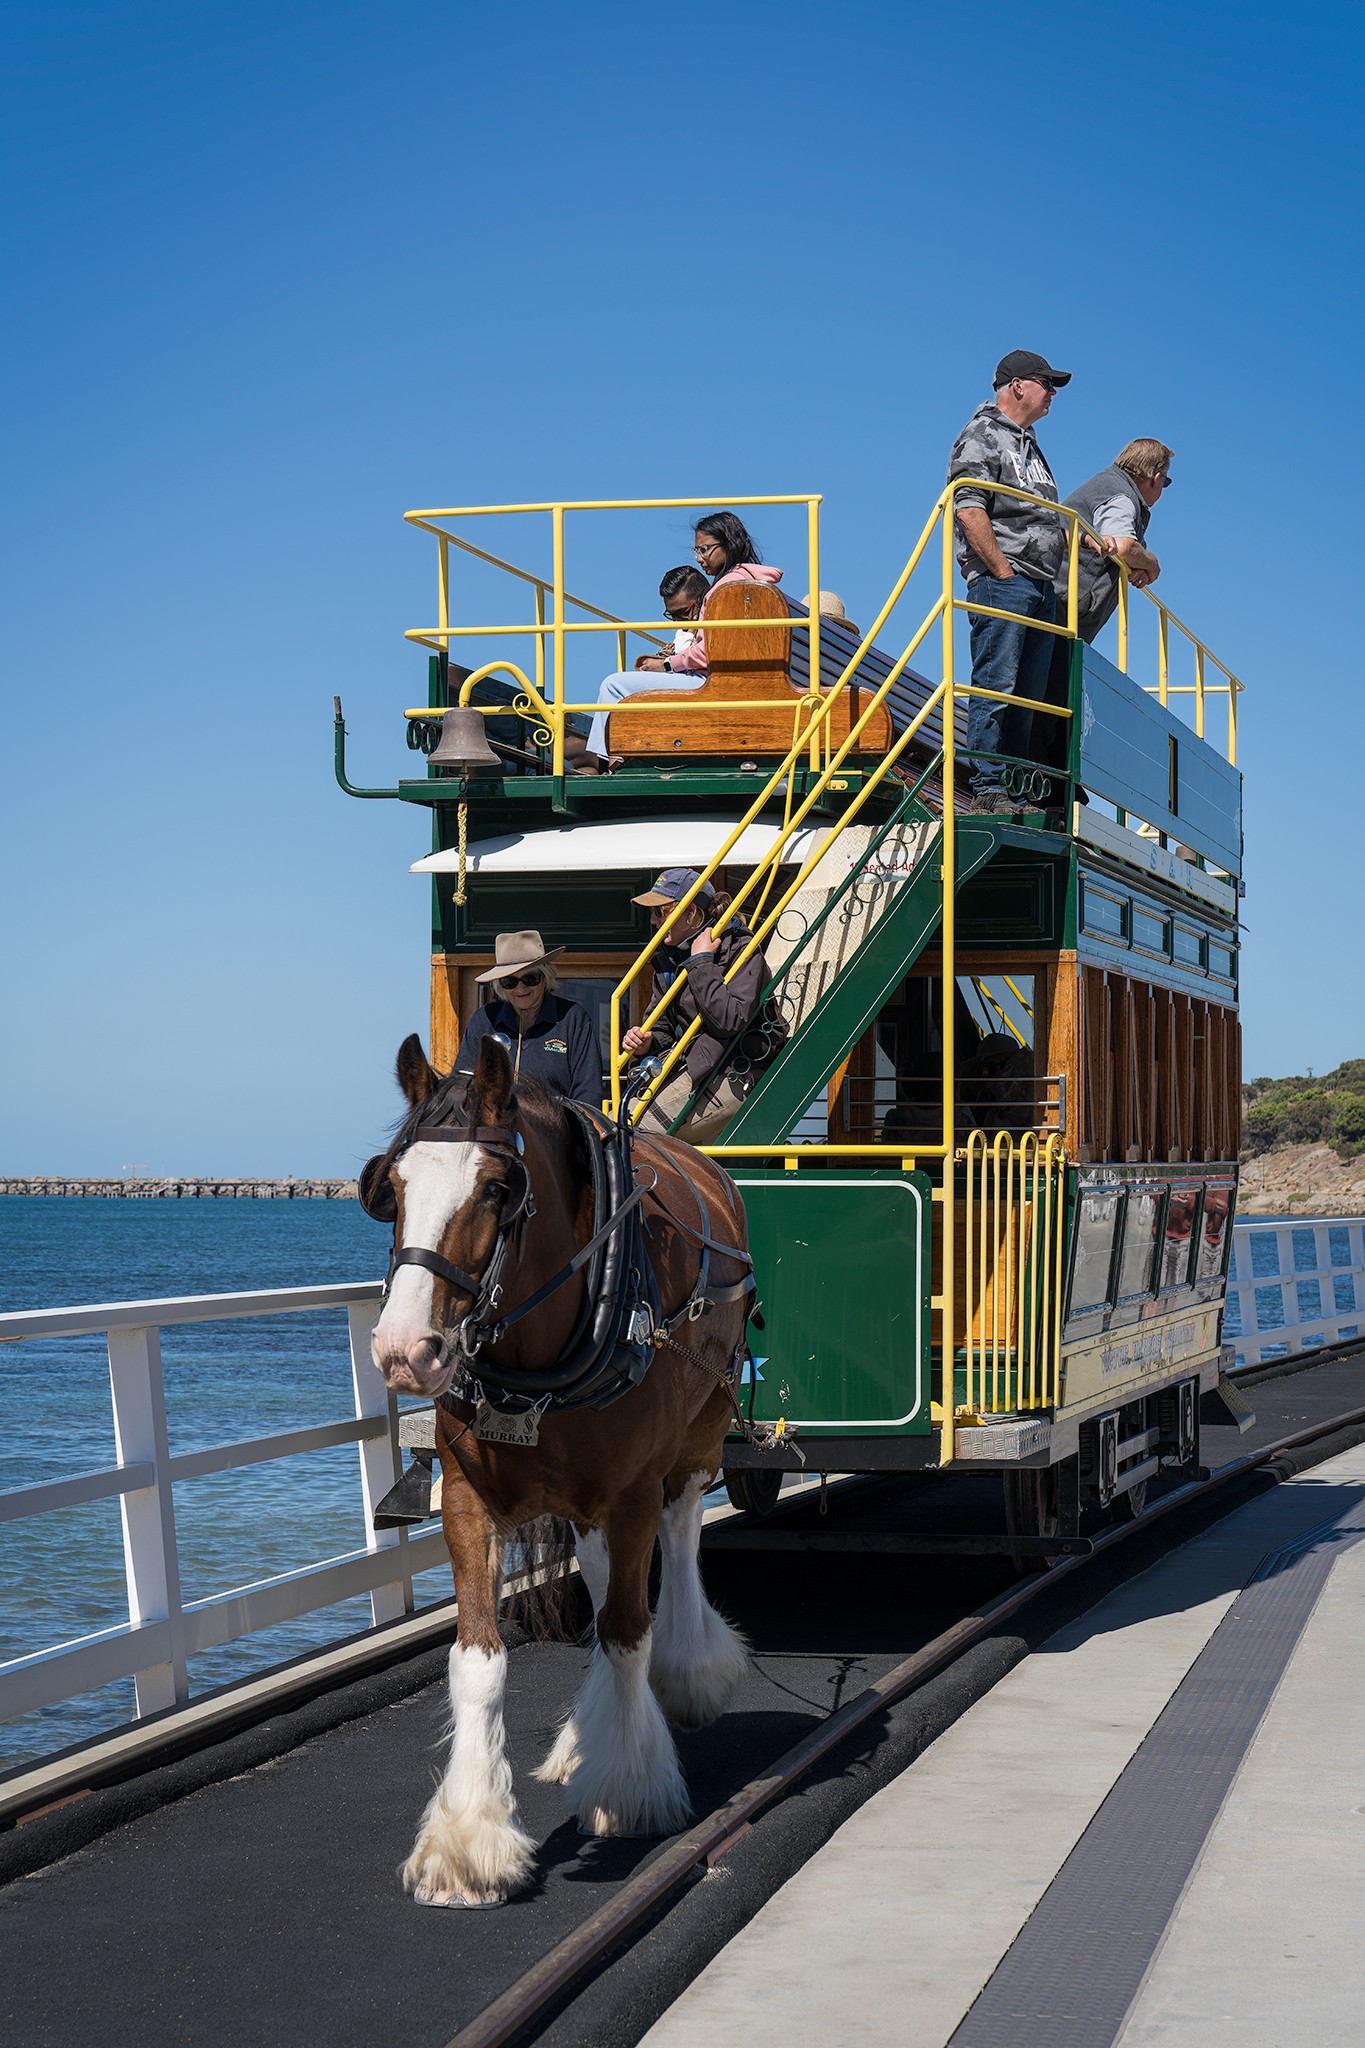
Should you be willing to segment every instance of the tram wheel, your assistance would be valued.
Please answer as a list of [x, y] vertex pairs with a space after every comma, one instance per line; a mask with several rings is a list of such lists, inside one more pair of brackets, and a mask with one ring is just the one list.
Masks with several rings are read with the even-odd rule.
[[724, 1473], [724, 1484], [730, 1504], [739, 1511], [765, 1517], [771, 1514], [777, 1503], [783, 1476], [782, 1471], [738, 1469]]
[[[1057, 1536], [1060, 1521], [1058, 1467], [1054, 1465], [1044, 1468], [1028, 1468], [1006, 1471], [1003, 1476], [1006, 1530], [1008, 1535], [1034, 1539]], [[1021, 1572], [1045, 1571], [1051, 1561], [1046, 1555], [1015, 1552], [1013, 1561]]]
[[1110, 1521], [1117, 1524], [1130, 1523], [1139, 1519], [1145, 1508], [1149, 1481], [1142, 1479], [1130, 1488], [1115, 1495], [1108, 1504], [1107, 1511]]

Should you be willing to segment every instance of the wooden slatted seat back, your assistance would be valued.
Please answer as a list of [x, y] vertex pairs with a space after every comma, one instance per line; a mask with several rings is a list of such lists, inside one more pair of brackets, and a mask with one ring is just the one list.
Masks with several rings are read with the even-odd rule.
[[[629, 758], [777, 755], [787, 752], [795, 735], [797, 705], [808, 687], [809, 664], [805, 635], [770, 623], [801, 612], [768, 584], [738, 582], [717, 587], [706, 599], [702, 624], [718, 619], [744, 620], [744, 626], [710, 635], [707, 640], [708, 674], [700, 688], [685, 694], [665, 689], [640, 692], [611, 714], [608, 730], [608, 751]], [[891, 742], [891, 721], [883, 709], [868, 725], [858, 743], [858, 755], [880, 755]], [[838, 703], [829, 717], [835, 745], [841, 743], [867, 701], [856, 693], [857, 709], [849, 698]], [[633, 708], [646, 703], [668, 704], [674, 711], [642, 712]], [[802, 643], [800, 679], [793, 676], [794, 643]], [[726, 709], [740, 699], [751, 708]]]

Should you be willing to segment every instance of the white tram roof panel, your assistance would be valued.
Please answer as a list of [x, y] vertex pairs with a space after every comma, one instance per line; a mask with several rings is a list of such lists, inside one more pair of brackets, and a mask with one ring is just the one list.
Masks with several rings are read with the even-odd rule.
[[[735, 819], [694, 816], [623, 822], [588, 823], [484, 839], [467, 846], [467, 868], [472, 875], [659, 870], [671, 866], [704, 867], [734, 829]], [[759, 862], [781, 836], [780, 826], [758, 821], [745, 829], [726, 859], [741, 867]], [[458, 850], [451, 848], [424, 857], [411, 865], [410, 872], [423, 875], [458, 871]], [[801, 863], [815, 847], [819, 833], [809, 827], [794, 832], [783, 854], [783, 865]]]

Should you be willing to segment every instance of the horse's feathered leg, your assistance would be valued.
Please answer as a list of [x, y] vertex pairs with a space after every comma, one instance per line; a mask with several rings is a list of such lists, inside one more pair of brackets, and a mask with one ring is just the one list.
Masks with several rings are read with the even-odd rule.
[[450, 1654], [451, 1747], [445, 1772], [423, 1815], [414, 1848], [403, 1869], [404, 1884], [423, 1903], [437, 1905], [488, 1905], [500, 1903], [527, 1882], [536, 1853], [518, 1818], [506, 1748], [503, 1714], [507, 1659], [497, 1628], [502, 1545], [490, 1517], [451, 1459], [444, 1460], [443, 1521], [454, 1573], [458, 1613], [458, 1640]]
[[[600, 1612], [606, 1598], [609, 1578], [609, 1556], [605, 1537], [600, 1529], [574, 1524], [574, 1535], [580, 1574], [591, 1599], [595, 1616]], [[559, 1731], [551, 1750], [534, 1774], [541, 1782], [564, 1784], [570, 1779], [581, 1761], [579, 1734], [576, 1714], [571, 1712]]]
[[579, 1756], [566, 1786], [583, 1831], [600, 1835], [651, 1835], [675, 1832], [686, 1821], [689, 1806], [673, 1739], [649, 1683], [651, 1632], [647, 1596], [649, 1567], [661, 1509], [661, 1489], [647, 1481], [617, 1499], [607, 1519], [606, 1537], [610, 1563], [606, 1598], [597, 1618], [598, 1644], [573, 1713]]
[[682, 1728], [698, 1728], [716, 1720], [727, 1709], [748, 1668], [748, 1653], [743, 1638], [719, 1615], [706, 1598], [698, 1563], [704, 1493], [718, 1470], [730, 1411], [728, 1399], [719, 1390], [694, 1424], [682, 1456], [668, 1479], [668, 1499], [660, 1525], [662, 1568], [659, 1597], [654, 1619], [649, 1681], [668, 1720]]

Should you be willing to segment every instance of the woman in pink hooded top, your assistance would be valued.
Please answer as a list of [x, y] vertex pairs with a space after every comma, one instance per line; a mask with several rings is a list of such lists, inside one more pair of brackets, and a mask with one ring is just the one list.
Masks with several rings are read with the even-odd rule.
[[[588, 760], [605, 756], [607, 724], [610, 708], [634, 693], [661, 687], [656, 678], [661, 672], [674, 678], [673, 682], [661, 686], [687, 692], [700, 687], [706, 676], [707, 662], [704, 633], [705, 606], [702, 608], [703, 627], [685, 650], [645, 657], [633, 674], [617, 673], [606, 678], [598, 691], [598, 701], [604, 708], [593, 717], [587, 738]], [[782, 571], [762, 563], [759, 553], [742, 522], [733, 512], [723, 511], [704, 516], [694, 527], [694, 557], [714, 589], [723, 584], [750, 581], [775, 585], [781, 581]]]

